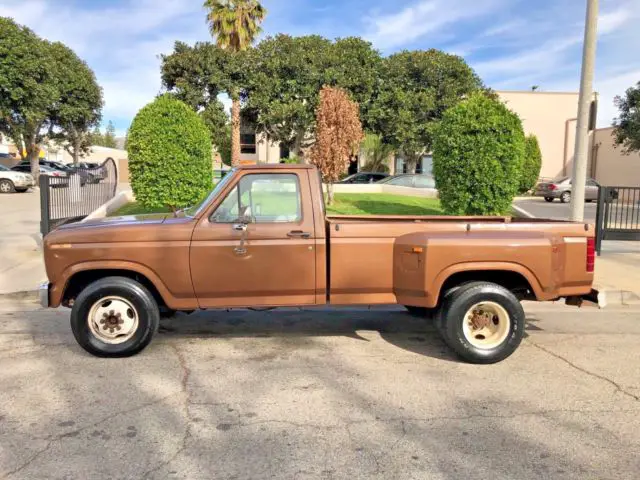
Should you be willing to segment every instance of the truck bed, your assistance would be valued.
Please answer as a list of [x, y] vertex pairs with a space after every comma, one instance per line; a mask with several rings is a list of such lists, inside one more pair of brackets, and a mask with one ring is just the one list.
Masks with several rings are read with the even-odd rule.
[[330, 304], [353, 304], [399, 303], [429, 307], [436, 306], [442, 288], [451, 276], [473, 272], [483, 275], [495, 275], [502, 272], [524, 280], [532, 296], [539, 300], [552, 300], [564, 296], [588, 294], [591, 289], [594, 274], [586, 271], [587, 239], [594, 236], [593, 226], [565, 221], [523, 219], [510, 217], [383, 216], [330, 216], [325, 219], [329, 239], [328, 284]]

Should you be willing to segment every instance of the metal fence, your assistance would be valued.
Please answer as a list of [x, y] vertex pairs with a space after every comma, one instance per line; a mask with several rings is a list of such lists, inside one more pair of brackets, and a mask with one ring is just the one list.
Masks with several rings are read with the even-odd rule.
[[640, 187], [609, 187], [600, 186], [596, 219], [596, 250], [600, 256], [602, 240], [611, 240], [636, 241], [640, 240]]
[[66, 176], [40, 175], [41, 219], [41, 232], [43, 236], [62, 224], [75, 221], [81, 220], [115, 196], [117, 187], [117, 170], [114, 160], [110, 158], [97, 168], [74, 168], [73, 172]]

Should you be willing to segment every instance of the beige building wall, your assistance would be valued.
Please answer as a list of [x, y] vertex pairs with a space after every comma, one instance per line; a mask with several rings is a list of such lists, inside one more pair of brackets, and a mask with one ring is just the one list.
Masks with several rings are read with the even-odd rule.
[[571, 173], [575, 146], [575, 140], [576, 118], [578, 106], [578, 93], [564, 92], [504, 91], [496, 92], [502, 101], [513, 111], [521, 117], [525, 133], [536, 135], [539, 141], [542, 154], [542, 163], [541, 178], [553, 178]]
[[606, 186], [615, 186], [640, 187], [640, 153], [636, 153], [629, 155], [625, 155], [622, 150], [614, 145], [613, 132], [613, 127], [596, 130], [593, 134], [591, 156], [590, 175], [600, 184]]

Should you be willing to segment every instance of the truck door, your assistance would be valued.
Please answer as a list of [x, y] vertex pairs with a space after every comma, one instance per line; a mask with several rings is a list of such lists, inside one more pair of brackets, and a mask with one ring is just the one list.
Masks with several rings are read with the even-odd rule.
[[201, 309], [225, 306], [279, 306], [311, 304], [315, 303], [315, 232], [308, 174], [274, 171], [240, 171], [234, 184], [229, 186], [222, 201], [214, 202], [215, 208], [200, 220], [193, 233], [190, 256], [190, 265], [193, 284]]

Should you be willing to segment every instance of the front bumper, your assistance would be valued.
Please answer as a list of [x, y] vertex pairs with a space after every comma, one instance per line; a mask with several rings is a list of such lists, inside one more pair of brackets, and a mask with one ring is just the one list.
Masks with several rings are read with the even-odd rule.
[[584, 306], [591, 307], [597, 307], [601, 309], [607, 307], [607, 302], [605, 292], [599, 292], [598, 290], [592, 289], [590, 293], [585, 295], [577, 296], [573, 296], [567, 297], [565, 302], [567, 305], [580, 307]]
[[48, 282], [42, 282], [44, 283], [40, 284], [38, 289], [39, 295], [39, 301], [40, 305], [44, 308], [48, 308], [50, 304], [49, 299], [49, 293], [50, 283]]

